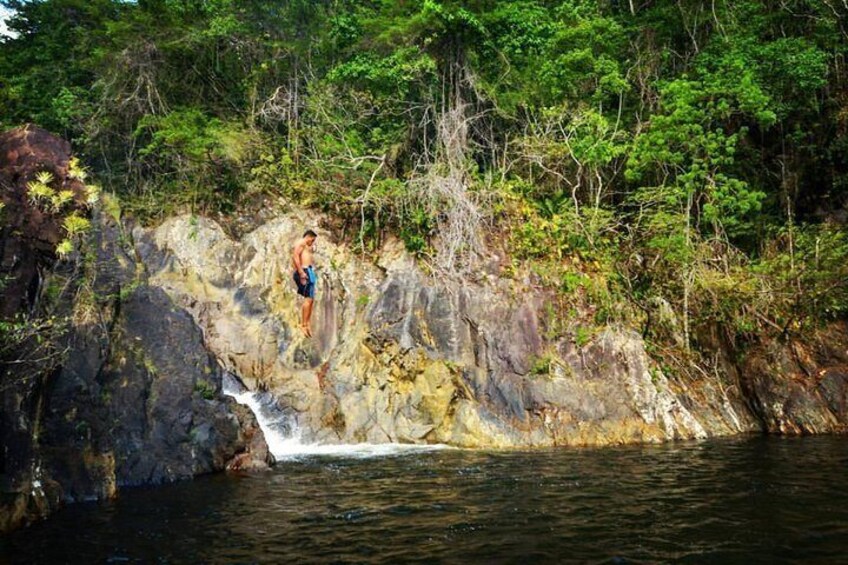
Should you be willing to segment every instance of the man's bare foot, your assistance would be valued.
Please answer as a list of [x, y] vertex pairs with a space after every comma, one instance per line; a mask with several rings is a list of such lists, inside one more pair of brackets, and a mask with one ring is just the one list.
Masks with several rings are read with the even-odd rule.
[[301, 325], [301, 330], [306, 336], [307, 337], [312, 337], [312, 333], [310, 327], [306, 325]]

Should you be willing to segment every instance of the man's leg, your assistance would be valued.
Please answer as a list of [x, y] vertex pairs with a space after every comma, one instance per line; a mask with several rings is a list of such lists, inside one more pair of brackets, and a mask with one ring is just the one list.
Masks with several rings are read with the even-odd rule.
[[312, 299], [308, 298], [305, 298], [301, 306], [301, 329], [308, 337], [309, 333], [309, 327], [308, 325]]
[[311, 318], [314, 302], [313, 298], [305, 298], [303, 306], [303, 323], [306, 334], [310, 337], [312, 336], [311, 327]]

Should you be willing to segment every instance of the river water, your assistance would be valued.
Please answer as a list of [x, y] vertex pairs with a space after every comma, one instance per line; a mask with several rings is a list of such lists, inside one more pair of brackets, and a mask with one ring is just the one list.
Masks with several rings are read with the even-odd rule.
[[437, 451], [306, 456], [282, 462], [272, 472], [251, 476], [218, 475], [162, 487], [125, 490], [115, 502], [71, 505], [46, 521], [13, 534], [0, 543], [0, 563], [254, 563], [369, 562], [523, 563], [534, 562], [649, 563], [674, 561], [696, 563], [848, 562], [848, 437], [752, 438], [616, 448], [485, 452], [444, 449]]

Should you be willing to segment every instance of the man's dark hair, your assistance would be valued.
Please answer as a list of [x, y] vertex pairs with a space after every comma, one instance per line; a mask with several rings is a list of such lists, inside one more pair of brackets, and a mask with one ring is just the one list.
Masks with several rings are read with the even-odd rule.
[[311, 229], [309, 229], [305, 231], [303, 237], [312, 237], [317, 238], [317, 236], [316, 232]]

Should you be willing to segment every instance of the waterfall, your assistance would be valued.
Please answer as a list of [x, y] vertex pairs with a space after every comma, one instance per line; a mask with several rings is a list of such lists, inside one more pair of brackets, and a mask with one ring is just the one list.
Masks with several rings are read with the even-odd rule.
[[270, 392], [253, 392], [244, 387], [240, 381], [231, 374], [224, 372], [222, 392], [235, 399], [238, 403], [248, 407], [253, 413], [263, 433], [270, 452], [277, 460], [284, 459], [287, 455], [298, 452], [303, 445], [297, 425], [295, 415], [283, 410]]
[[405, 453], [431, 451], [448, 448], [445, 444], [410, 444], [392, 443], [370, 444], [366, 443], [354, 444], [329, 444], [307, 443], [302, 442], [301, 431], [298, 427], [295, 413], [291, 410], [281, 406], [277, 399], [269, 392], [254, 392], [249, 390], [232, 374], [224, 372], [222, 393], [235, 399], [238, 403], [248, 407], [253, 413], [265, 437], [269, 450], [277, 461], [297, 459], [309, 456], [331, 456], [361, 458], [399, 455]]

